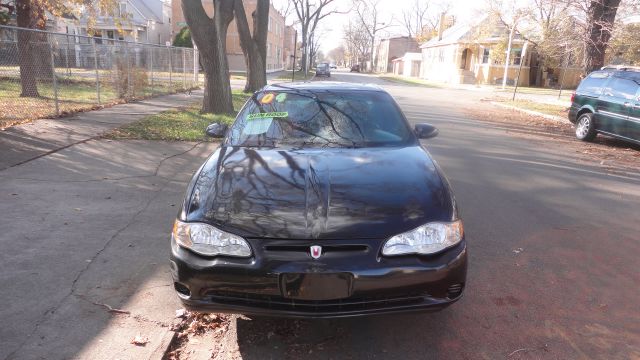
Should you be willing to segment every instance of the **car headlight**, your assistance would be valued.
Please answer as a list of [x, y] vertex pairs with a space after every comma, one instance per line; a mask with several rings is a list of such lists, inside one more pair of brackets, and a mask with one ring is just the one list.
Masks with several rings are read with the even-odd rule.
[[220, 255], [240, 257], [250, 257], [252, 253], [249, 245], [246, 240], [239, 236], [222, 231], [210, 225], [202, 223], [188, 223], [176, 220], [174, 224], [172, 235], [178, 245], [191, 250], [199, 254], [210, 256]]
[[382, 250], [382, 254], [386, 256], [413, 254], [432, 254], [438, 252], [454, 245], [460, 242], [464, 234], [463, 226], [461, 219], [450, 223], [438, 222], [428, 223], [408, 232], [403, 233], [392, 237], [385, 243]]

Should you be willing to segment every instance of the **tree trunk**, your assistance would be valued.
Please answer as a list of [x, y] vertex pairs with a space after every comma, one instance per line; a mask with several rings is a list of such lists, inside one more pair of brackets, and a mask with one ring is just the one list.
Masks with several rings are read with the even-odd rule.
[[588, 33], [586, 37], [584, 66], [587, 73], [600, 69], [604, 66], [605, 54], [611, 36], [614, 23], [620, 0], [592, 0], [589, 6], [587, 19], [589, 26]]
[[234, 1], [234, 11], [241, 45], [244, 55], [247, 72], [247, 78], [244, 90], [246, 92], [254, 92], [262, 88], [267, 84], [266, 71], [266, 47], [269, 16], [269, 0], [258, 0], [256, 10], [252, 13], [253, 21], [253, 34], [251, 34], [242, 0]]
[[[20, 71], [21, 93], [20, 97], [39, 97], [36, 78], [36, 67], [34, 62], [33, 49], [32, 47], [35, 42], [35, 32], [27, 30], [17, 30], [18, 60]], [[16, 0], [16, 4], [17, 26], [28, 29], [33, 27], [34, 21], [34, 12], [31, 5], [31, 0]]]
[[234, 111], [233, 107], [228, 64], [226, 53], [226, 39], [228, 27], [233, 18], [233, 0], [213, 0], [214, 6], [214, 14], [213, 19], [209, 18], [204, 9], [201, 0], [182, 0], [183, 13], [192, 35], [192, 39], [199, 49], [202, 66], [205, 72], [205, 87], [203, 103], [201, 111], [207, 113], [221, 113], [230, 114]]

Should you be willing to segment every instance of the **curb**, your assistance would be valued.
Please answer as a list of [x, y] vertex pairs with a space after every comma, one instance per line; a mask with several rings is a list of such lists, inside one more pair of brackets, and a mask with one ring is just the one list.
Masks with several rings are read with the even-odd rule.
[[568, 121], [568, 120], [562, 117], [553, 115], [546, 114], [539, 112], [525, 109], [510, 105], [503, 104], [499, 102], [493, 101], [490, 102], [490, 103], [497, 106], [505, 108], [522, 112], [531, 115], [542, 117], [546, 119], [558, 122], [564, 123]]
[[150, 360], [160, 360], [164, 359], [171, 347], [177, 337], [177, 333], [171, 330], [167, 330], [163, 336], [160, 343], [153, 351], [148, 358]]

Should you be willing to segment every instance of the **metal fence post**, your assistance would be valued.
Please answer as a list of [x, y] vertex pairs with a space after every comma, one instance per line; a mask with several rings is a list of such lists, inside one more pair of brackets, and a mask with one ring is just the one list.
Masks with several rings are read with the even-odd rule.
[[154, 47], [150, 47], [150, 68], [151, 86], [151, 95], [154, 96], [154, 77], [153, 66], [154, 68], [153, 59]]
[[65, 60], [67, 71], [67, 76], [71, 77], [71, 73], [69, 65], [69, 46], [70, 48], [69, 39], [69, 35], [66, 35], [65, 38], [66, 38], [66, 42], [67, 44], [65, 53], [66, 55]]
[[93, 38], [92, 41], [93, 52], [94, 62], [95, 75], [96, 83], [96, 88], [97, 100], [99, 106], [101, 104], [100, 93], [100, 79], [98, 65], [97, 51], [95, 42], [95, 38]]
[[183, 78], [183, 89], [185, 90], [187, 89], [186, 82], [186, 59], [185, 48], [183, 48], [182, 51], [182, 60]]
[[167, 47], [169, 55], [169, 83], [170, 87], [169, 91], [172, 92], [172, 57], [171, 48], [169, 47]]
[[55, 68], [55, 57], [53, 49], [51, 45], [51, 38], [50, 34], [48, 34], [47, 39], [50, 56], [52, 76], [54, 95], [56, 116], [59, 116], [59, 106], [58, 91], [57, 78]]
[[129, 55], [128, 42], [125, 42], [125, 57], [127, 64], [127, 92], [129, 96], [133, 95], [132, 89], [131, 78], [131, 67]]
[[198, 51], [196, 47], [194, 47], [192, 51], [193, 55], [193, 76], [195, 85], [193, 86], [198, 86], [198, 81], [199, 81], [198, 77], [199, 71], [198, 52]]

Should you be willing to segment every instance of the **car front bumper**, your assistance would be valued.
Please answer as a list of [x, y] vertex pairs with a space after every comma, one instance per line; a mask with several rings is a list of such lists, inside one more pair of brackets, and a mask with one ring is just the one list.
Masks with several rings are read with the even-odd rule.
[[[206, 312], [220, 312], [289, 317], [314, 318], [329, 318], [412, 311], [428, 311], [441, 309], [460, 299], [465, 285], [467, 264], [467, 253], [465, 241], [438, 254], [425, 256], [380, 257], [380, 250], [384, 241], [380, 240], [341, 241], [337, 240], [278, 240], [248, 239], [254, 252], [251, 258], [244, 259], [225, 257], [211, 258], [200, 256], [179, 246], [171, 239], [171, 265], [175, 288], [185, 307], [191, 310]], [[313, 260], [308, 252], [311, 245], [321, 245], [324, 252], [320, 258]]]

